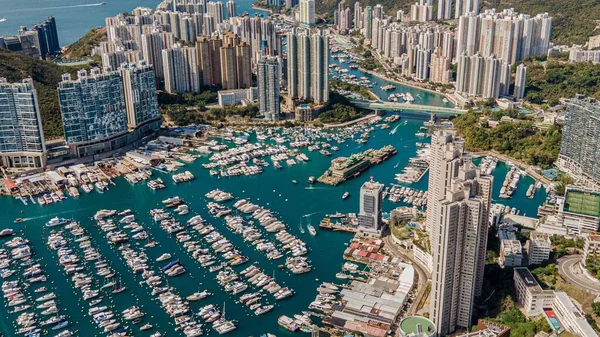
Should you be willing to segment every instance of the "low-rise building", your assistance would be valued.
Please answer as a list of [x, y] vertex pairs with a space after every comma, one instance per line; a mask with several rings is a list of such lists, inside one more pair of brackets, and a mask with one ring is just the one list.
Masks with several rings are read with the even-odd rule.
[[464, 337], [510, 337], [510, 327], [499, 323], [481, 319], [479, 319], [477, 325], [477, 331], [469, 332], [465, 334], [461, 334], [457, 336]]
[[594, 232], [598, 231], [600, 223], [600, 197], [600, 193], [590, 190], [577, 188], [573, 186], [567, 186], [564, 197], [557, 198], [558, 211], [557, 216], [566, 228], [568, 233], [577, 235], [586, 232]]
[[309, 122], [313, 120], [313, 110], [309, 105], [305, 104], [301, 104], [295, 108], [295, 119], [299, 121]]
[[526, 243], [524, 248], [527, 261], [528, 265], [535, 265], [540, 264], [545, 261], [549, 259], [551, 250], [551, 243], [549, 235], [544, 233], [538, 232], [530, 232], [530, 239]]
[[517, 240], [501, 240], [500, 248], [499, 261], [500, 266], [505, 267], [519, 267], [522, 265], [523, 257], [521, 243]]
[[238, 105], [249, 105], [258, 99], [258, 87], [250, 87], [252, 88], [242, 89], [222, 90], [218, 91], [218, 103], [220, 107], [226, 107]]
[[522, 306], [526, 315], [530, 317], [534, 317], [543, 313], [543, 309], [551, 307], [554, 300], [554, 292], [551, 290], [543, 290], [531, 273], [528, 268], [523, 267], [519, 267], [514, 269], [514, 283], [517, 300]]
[[558, 318], [563, 328], [571, 333], [581, 337], [597, 337], [598, 335], [586, 320], [585, 315], [581, 307], [564, 292], [556, 292], [552, 307]]
[[582, 259], [584, 264], [589, 254], [599, 254], [600, 252], [600, 233], [584, 233], [583, 236], [585, 241], [584, 242], [583, 258]]

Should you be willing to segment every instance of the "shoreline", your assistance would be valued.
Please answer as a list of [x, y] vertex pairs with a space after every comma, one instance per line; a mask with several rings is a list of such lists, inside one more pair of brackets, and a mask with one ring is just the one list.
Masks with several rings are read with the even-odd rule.
[[446, 98], [450, 102], [447, 102], [455, 106], [455, 104], [451, 103], [451, 99], [449, 94], [440, 92], [426, 88], [421, 87], [416, 85], [409, 82], [405, 82], [398, 80], [392, 79], [380, 73], [359, 67], [358, 69], [373, 76], [377, 77], [380, 79], [404, 86], [425, 91], [431, 93], [440, 95]]
[[254, 3], [251, 5], [251, 9], [252, 8], [256, 10], [259, 10], [268, 12], [269, 14], [269, 16], [273, 14], [273, 11], [271, 9], [260, 7], [262, 6], [259, 6]]

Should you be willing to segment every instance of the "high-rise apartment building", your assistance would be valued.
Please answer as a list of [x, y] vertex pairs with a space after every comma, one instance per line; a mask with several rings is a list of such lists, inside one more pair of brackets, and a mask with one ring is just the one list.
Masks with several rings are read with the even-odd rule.
[[46, 59], [46, 55], [53, 55], [57, 53], [61, 50], [58, 38], [58, 33], [55, 18], [50, 16], [43, 22], [39, 24], [34, 25], [30, 30], [37, 32], [38, 38], [38, 42], [40, 53], [42, 58]]
[[164, 79], [164, 71], [162, 55], [162, 50], [172, 48], [175, 43], [175, 38], [173, 34], [169, 32], [162, 32], [158, 30], [154, 30], [154, 31], [141, 35], [141, 47], [143, 59], [150, 65], [153, 67], [156, 77], [160, 80]]
[[278, 59], [275, 57], [264, 57], [263, 59], [259, 60], [257, 70], [259, 104], [259, 112], [268, 120], [278, 120], [280, 112], [280, 65]]
[[305, 27], [309, 27], [315, 25], [315, 0], [299, 0], [299, 17], [300, 25]]
[[172, 93], [177, 93], [200, 92], [201, 88], [200, 81], [200, 72], [198, 66], [198, 59], [195, 47], [183, 47], [176, 43], [172, 48], [163, 50], [162, 53], [164, 72], [165, 91]]
[[45, 166], [46, 150], [36, 90], [30, 77], [19, 83], [8, 83], [6, 79], [0, 77], [0, 130], [0, 165], [9, 168], [40, 168]]
[[424, 0], [418, 0], [420, 1], [411, 5], [410, 13], [411, 21], [424, 22], [433, 20], [433, 7]]
[[227, 12], [228, 18], [236, 17], [237, 15], [237, 6], [235, 2], [235, 0], [228, 0], [227, 3]]
[[97, 68], [93, 68], [89, 73], [85, 70], [78, 71], [78, 79], [72, 80], [70, 74], [64, 74], [58, 88], [59, 101], [63, 123], [65, 139], [68, 145], [72, 146], [73, 152], [77, 157], [91, 155], [122, 146], [114, 138], [127, 133], [127, 115], [122, 80], [118, 71], [109, 71], [103, 72]]
[[372, 31], [373, 13], [373, 9], [371, 6], [367, 6], [364, 11], [363, 16], [363, 21], [362, 25], [363, 35], [365, 38], [370, 40], [372, 37]]
[[440, 20], [446, 20], [451, 19], [453, 18], [452, 13], [452, 5], [453, 1], [451, 0], [438, 0], [438, 8], [437, 19]]
[[468, 157], [464, 157], [462, 153], [464, 146], [463, 141], [454, 138], [454, 131], [442, 130], [434, 133], [431, 146], [432, 151], [429, 183], [430, 187], [427, 214], [427, 227], [429, 231], [433, 258], [432, 279], [432, 287], [430, 297], [431, 308], [430, 316], [440, 336], [448, 335], [460, 328], [470, 329], [474, 302], [474, 298], [481, 295], [485, 257], [492, 186], [493, 181], [492, 177], [482, 176]]
[[477, 15], [471, 11], [459, 17], [457, 39], [457, 56], [465, 52], [469, 57], [479, 52], [484, 58], [493, 55], [507, 63], [512, 64], [531, 55], [544, 55], [548, 52], [552, 22], [552, 18], [546, 13], [539, 14], [534, 17], [528, 15], [516, 13], [511, 9], [506, 9], [499, 13], [492, 9]]
[[150, 121], [160, 118], [156, 90], [156, 86], [154, 72], [153, 68], [144, 61], [137, 63], [126, 63], [119, 69], [123, 83], [126, 113], [127, 111], [127, 123], [129, 128], [136, 128]]
[[455, 18], [459, 18], [459, 17], [467, 14], [468, 13], [473, 13], [476, 15], [480, 13], [480, 0], [456, 0], [455, 9]]
[[329, 99], [328, 63], [329, 53], [329, 37], [325, 35], [321, 32], [310, 35], [309, 30], [302, 30], [292, 29], [288, 34], [287, 68], [288, 72], [288, 99], [299, 99], [305, 101], [313, 101], [319, 104], [325, 104]]
[[457, 73], [456, 92], [468, 96], [477, 96], [487, 98], [498, 98], [501, 94], [506, 94], [508, 90], [510, 78], [510, 66], [506, 63], [492, 55], [488, 57], [484, 57], [478, 53], [472, 56], [468, 56], [464, 53], [457, 58]]
[[377, 182], [374, 182], [371, 176], [371, 180], [364, 183], [360, 190], [360, 201], [358, 219], [358, 229], [362, 232], [374, 235], [381, 235], [382, 229], [382, 222], [381, 218], [382, 212], [382, 196], [384, 185]]
[[204, 86], [220, 86], [222, 82], [221, 77], [221, 73], [220, 52], [222, 45], [222, 40], [217, 36], [212, 36], [211, 38], [199, 37], [196, 43], [197, 56], [199, 67], [200, 75]]
[[522, 99], [524, 98], [526, 83], [527, 71], [527, 67], [522, 62], [516, 69], [516, 74], [514, 88], [514, 95], [515, 99]]
[[574, 98], [570, 99], [566, 103], [566, 116], [563, 129], [561, 147], [557, 164], [559, 168], [575, 176], [577, 181], [589, 187], [596, 187], [600, 186], [600, 151], [597, 150], [600, 148], [600, 102], [593, 98], [589, 98], [582, 95], [578, 95]]
[[211, 2], [207, 2], [206, 6], [207, 10], [206, 15], [211, 17], [215, 19], [215, 24], [219, 24], [223, 22], [226, 18], [227, 13], [225, 9], [224, 5], [222, 1], [209, 1]]

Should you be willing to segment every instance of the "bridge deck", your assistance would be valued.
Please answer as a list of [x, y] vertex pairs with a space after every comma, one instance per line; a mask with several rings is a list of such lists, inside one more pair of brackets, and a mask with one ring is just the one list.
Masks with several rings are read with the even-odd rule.
[[358, 101], [351, 101], [352, 104], [356, 106], [362, 108], [366, 109], [393, 110], [403, 110], [420, 112], [425, 113], [452, 114], [463, 114], [467, 112], [467, 110], [455, 108], [442, 107], [423, 105], [403, 103], [387, 102], [380, 102]]

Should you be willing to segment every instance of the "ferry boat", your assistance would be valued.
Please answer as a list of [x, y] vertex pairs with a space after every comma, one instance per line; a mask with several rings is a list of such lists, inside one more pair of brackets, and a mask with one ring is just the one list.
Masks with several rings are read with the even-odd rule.
[[53, 218], [46, 223], [46, 227], [53, 227], [63, 225], [69, 222], [69, 220], [68, 219], [55, 217], [56, 218]]
[[345, 192], [342, 197], [343, 200], [347, 199], [350, 195], [350, 194], [349, 192]]

